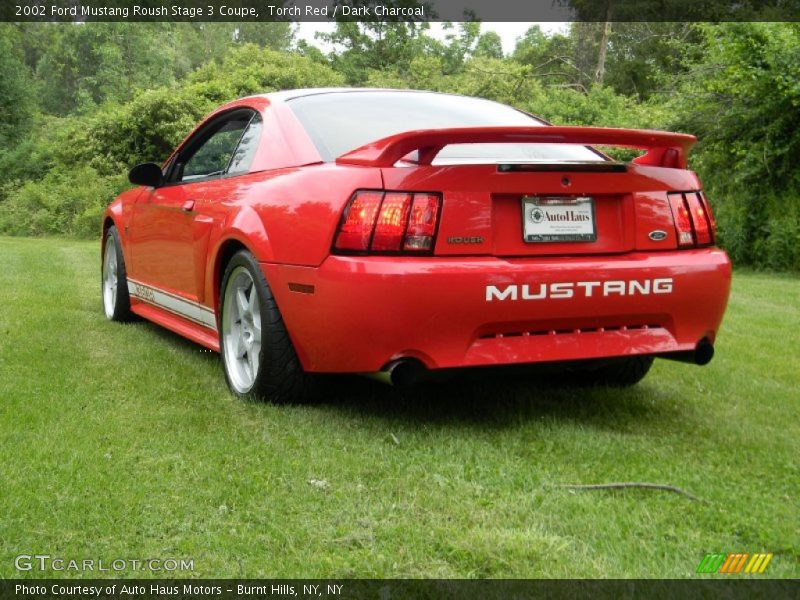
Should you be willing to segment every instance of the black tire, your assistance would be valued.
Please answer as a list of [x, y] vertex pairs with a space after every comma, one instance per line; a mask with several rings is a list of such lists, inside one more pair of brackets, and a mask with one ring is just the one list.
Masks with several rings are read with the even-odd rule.
[[[257, 261], [249, 251], [241, 250], [234, 255], [226, 266], [220, 287], [218, 328], [220, 343], [220, 353], [226, 380], [232, 393], [240, 398], [249, 398], [281, 404], [306, 402], [313, 398], [314, 377], [304, 372], [288, 334], [282, 318], [269, 286]], [[248, 333], [250, 337], [249, 343], [253, 343], [257, 320], [260, 327], [258, 351], [245, 350], [242, 357], [237, 356]], [[241, 313], [241, 307], [233, 297], [240, 289], [251, 307], [249, 319], [247, 312]], [[257, 295], [255, 304], [245, 288], [248, 274], [252, 284], [250, 295], [255, 288]], [[253, 357], [257, 357], [257, 362], [253, 363]], [[242, 365], [247, 362], [249, 367]]]
[[638, 383], [647, 375], [655, 358], [651, 356], [633, 356], [616, 359], [600, 367], [584, 372], [586, 382], [595, 385], [603, 385], [611, 387], [629, 387]]
[[[118, 232], [115, 226], [110, 226], [103, 241], [103, 251], [101, 265], [101, 297], [105, 314], [109, 320], [120, 322], [126, 322], [133, 319], [133, 314], [130, 309], [130, 301], [125, 263]], [[113, 276], [115, 280], [112, 285], [111, 269], [113, 261]]]

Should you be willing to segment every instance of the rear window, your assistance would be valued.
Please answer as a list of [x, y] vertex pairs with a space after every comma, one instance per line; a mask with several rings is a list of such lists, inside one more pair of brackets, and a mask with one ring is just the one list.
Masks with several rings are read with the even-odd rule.
[[[375, 140], [407, 131], [426, 129], [492, 126], [545, 126], [542, 122], [511, 107], [487, 100], [442, 94], [413, 92], [368, 91], [326, 93], [290, 99], [288, 103], [314, 142], [324, 160], [328, 161]], [[585, 146], [562, 144], [455, 144], [442, 149], [432, 164], [449, 164], [511, 162], [567, 162], [604, 161], [601, 156]]]

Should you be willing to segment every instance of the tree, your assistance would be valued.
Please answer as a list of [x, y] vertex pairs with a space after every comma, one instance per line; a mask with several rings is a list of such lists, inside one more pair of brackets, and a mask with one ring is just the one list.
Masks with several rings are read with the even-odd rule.
[[78, 109], [85, 109], [107, 100], [124, 100], [131, 97], [135, 88], [169, 84], [173, 79], [174, 46], [161, 43], [173, 28], [170, 23], [138, 23], [134, 26], [124, 23], [88, 23], [84, 24], [63, 24], [52, 38], [51, 43], [43, 52], [36, 66], [37, 79], [41, 82], [42, 104], [47, 112], [63, 115]]
[[736, 261], [767, 266], [778, 269], [800, 269], [800, 123], [800, 26], [795, 23], [729, 23], [698, 26], [704, 51], [681, 78], [669, 103], [673, 119], [672, 126], [696, 134], [700, 140], [693, 155], [693, 167], [702, 173], [710, 197], [715, 199], [720, 238]]
[[20, 33], [11, 24], [0, 24], [0, 149], [12, 144], [29, 123], [34, 109], [34, 87], [30, 72], [24, 61], [24, 54], [20, 48]]
[[481, 35], [475, 47], [474, 56], [479, 57], [486, 58], [503, 59], [503, 51], [501, 38], [496, 32], [488, 31]]
[[[392, 68], [402, 71], [407, 69], [414, 57], [424, 54], [430, 41], [423, 33], [430, 28], [428, 24], [423, 22], [392, 20], [355, 22], [338, 19], [335, 32], [317, 34], [318, 38], [335, 46], [330, 60], [335, 69], [344, 75], [348, 83], [355, 85], [362, 84], [368, 79], [368, 70]], [[381, 2], [386, 7], [412, 6], [420, 6], [416, 0], [397, 0], [392, 2]], [[346, 2], [348, 6], [374, 8], [375, 0], [357, 0], [352, 2]]]

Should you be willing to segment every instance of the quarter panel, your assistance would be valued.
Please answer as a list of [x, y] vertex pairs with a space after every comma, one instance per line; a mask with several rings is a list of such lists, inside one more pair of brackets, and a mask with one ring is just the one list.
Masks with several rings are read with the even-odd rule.
[[311, 266], [320, 265], [329, 254], [334, 234], [345, 205], [355, 189], [364, 188], [380, 188], [382, 182], [379, 169], [358, 167], [341, 167], [330, 163], [303, 167], [269, 170], [233, 178], [223, 179], [209, 185], [201, 210], [213, 221], [205, 272], [205, 304], [212, 305], [215, 301], [215, 287], [221, 267], [218, 263], [219, 252], [227, 241], [236, 240], [250, 250], [259, 262]]

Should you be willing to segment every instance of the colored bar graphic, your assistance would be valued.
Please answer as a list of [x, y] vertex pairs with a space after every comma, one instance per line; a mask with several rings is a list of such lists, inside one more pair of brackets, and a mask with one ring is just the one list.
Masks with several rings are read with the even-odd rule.
[[758, 572], [762, 574], [773, 557], [773, 553], [767, 553], [765, 559], [760, 568]]
[[728, 573], [731, 569], [736, 560], [739, 555], [733, 553], [728, 555], [722, 567], [719, 571], [721, 573]]
[[746, 553], [742, 555], [740, 560], [736, 563], [735, 569], [732, 571], [735, 573], [739, 573], [743, 567], [746, 561], [749, 557], [750, 555]]
[[728, 554], [706, 554], [701, 561], [696, 570], [697, 573], [750, 574], [763, 573], [774, 555], [771, 553], [730, 553]]
[[726, 557], [726, 554], [707, 554], [703, 559], [697, 569], [696, 573], [716, 573], [719, 569]]

